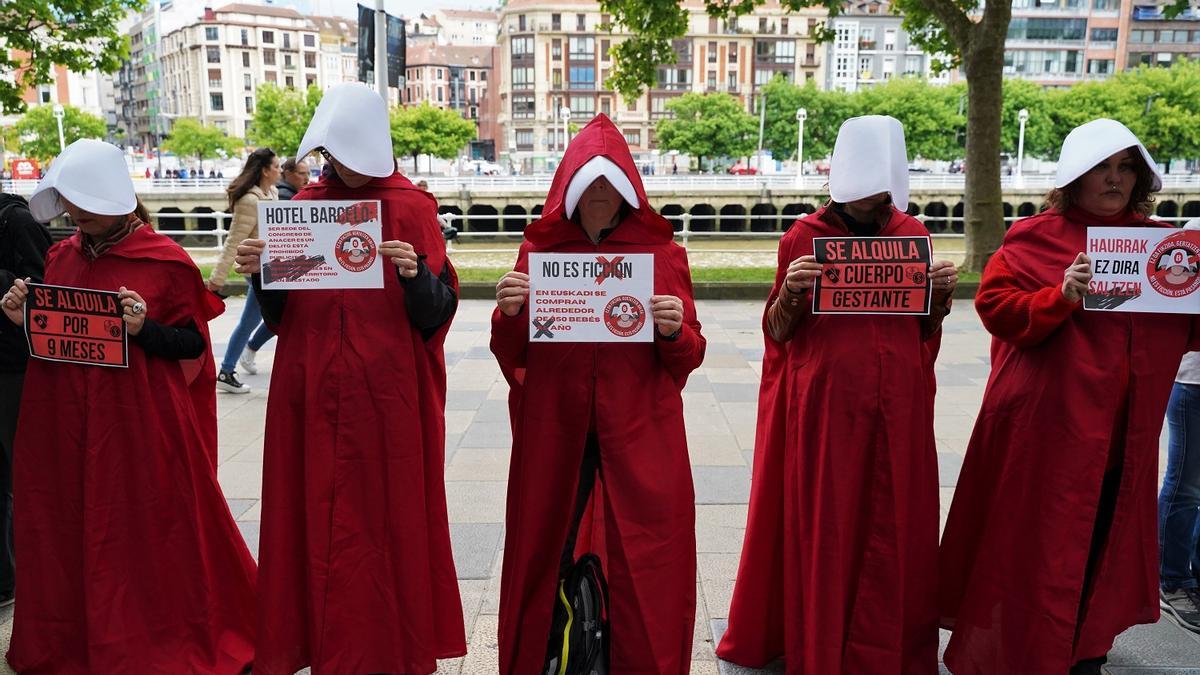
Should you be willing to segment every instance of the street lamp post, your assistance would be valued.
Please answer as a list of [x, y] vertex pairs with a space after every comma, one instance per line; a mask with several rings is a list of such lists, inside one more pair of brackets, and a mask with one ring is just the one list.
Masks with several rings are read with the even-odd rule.
[[1016, 177], [1019, 183], [1022, 179], [1022, 172], [1025, 128], [1026, 124], [1029, 117], [1029, 113], [1027, 109], [1023, 108], [1018, 112], [1019, 126], [1018, 155], [1016, 171]]
[[562, 147], [563, 153], [565, 156], [565, 151], [568, 141], [568, 128], [571, 115], [571, 110], [566, 106], [562, 106], [560, 109], [560, 116], [562, 123]]
[[803, 139], [804, 125], [808, 115], [806, 108], [799, 108], [796, 114], [796, 118], [798, 122], [798, 140], [797, 163], [797, 182], [798, 186], [802, 186], [803, 182]]
[[60, 104], [55, 103], [53, 110], [53, 115], [56, 119], [59, 142], [60, 142], [60, 152], [65, 150], [65, 141], [63, 127], [63, 119], [65, 115], [65, 108]]

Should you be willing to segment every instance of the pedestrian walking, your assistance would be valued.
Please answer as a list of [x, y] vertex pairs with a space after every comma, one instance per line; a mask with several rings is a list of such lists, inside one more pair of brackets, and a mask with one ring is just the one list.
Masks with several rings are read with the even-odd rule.
[[[180, 246], [133, 215], [138, 204], [121, 150], [104, 142], [84, 139], [65, 148], [29, 200], [33, 217], [45, 223], [66, 212], [79, 230], [49, 250], [44, 271], [46, 284], [119, 292], [119, 304], [129, 337], [126, 368], [31, 360], [26, 375], [14, 457], [15, 538], [20, 548], [21, 596], [16, 608], [8, 662], [19, 673], [182, 673], [238, 675], [253, 661], [255, 566], [217, 483], [215, 391], [206, 323], [223, 309], [218, 299], [206, 291], [199, 270]], [[18, 278], [0, 300], [6, 319], [21, 327], [30, 288]]]
[[299, 146], [299, 158], [318, 150], [333, 169], [297, 194], [295, 200], [380, 200], [383, 235], [378, 254], [389, 261], [382, 289], [278, 291], [261, 288], [262, 239], [244, 241], [238, 253], [239, 272], [252, 273], [264, 316], [279, 336], [268, 404], [265, 441], [258, 646], [254, 672], [289, 675], [309, 665], [314, 673], [433, 673], [437, 660], [463, 656], [466, 649], [462, 609], [450, 543], [444, 484], [445, 403], [446, 387], [443, 342], [457, 305], [457, 281], [441, 242], [436, 201], [396, 171], [386, 104], [372, 89], [354, 82], [327, 90]]
[[[221, 256], [210, 276], [207, 286], [212, 292], [221, 294], [236, 256], [237, 247], [246, 239], [258, 239], [258, 201], [274, 201], [279, 198], [275, 184], [281, 177], [279, 159], [270, 148], [259, 148], [249, 155], [242, 170], [226, 189], [232, 220]], [[250, 393], [251, 388], [237, 377], [235, 370], [239, 361], [247, 372], [256, 374], [255, 354], [274, 334], [263, 322], [258, 300], [253, 287], [248, 287], [245, 304], [239, 321], [231, 335], [217, 375], [216, 386], [220, 390], [236, 394]]]
[[[606, 672], [683, 675], [689, 672], [695, 610], [696, 568], [694, 498], [680, 394], [689, 374], [702, 363], [706, 344], [695, 311], [686, 251], [674, 243], [672, 225], [650, 207], [636, 164], [620, 130], [601, 113], [572, 139], [556, 172], [540, 219], [527, 227], [515, 268], [497, 284], [497, 308], [493, 313], [491, 347], [510, 386], [509, 405], [513, 428], [513, 450], [509, 475], [499, 621], [500, 673], [509, 675], [543, 672], [567, 651], [560, 642], [551, 642], [552, 617], [561, 582], [586, 554], [597, 554], [608, 583], [607, 617], [612, 630]], [[653, 343], [529, 342], [529, 255], [534, 253], [654, 254], [654, 293], [642, 319], [652, 321]]]
[[764, 312], [765, 343], [748, 524], [726, 632], [716, 650], [721, 659], [756, 668], [782, 657], [788, 673], [819, 675], [830, 673], [916, 675], [937, 672], [936, 570], [939, 517], [937, 459], [933, 429], [934, 361], [958, 276], [954, 264], [936, 260], [928, 267], [933, 289], [928, 315], [845, 315], [812, 313], [814, 284], [825, 268], [815, 257], [817, 237], [928, 237], [923, 224], [907, 214], [909, 189], [903, 126], [893, 117], [869, 116], [849, 119], [840, 128], [833, 151], [829, 201], [821, 209], [796, 221], [780, 241], [776, 280]]
[[1149, 218], [1153, 194], [1163, 185], [1152, 157], [1133, 133], [1116, 120], [1098, 119], [1073, 129], [1063, 141], [1055, 182], [1041, 214], [1015, 222], [985, 270], [975, 303], [984, 325], [992, 335], [992, 371], [962, 468], [943, 537], [940, 572], [942, 625], [954, 631], [944, 658], [954, 675], [1098, 675], [1116, 636], [1135, 624], [1155, 622], [1160, 614], [1155, 493], [1159, 436], [1174, 377], [1185, 351], [1200, 347], [1194, 317], [1187, 315], [1086, 311], [1080, 306], [1094, 272], [1085, 241], [1089, 227], [1162, 227]]

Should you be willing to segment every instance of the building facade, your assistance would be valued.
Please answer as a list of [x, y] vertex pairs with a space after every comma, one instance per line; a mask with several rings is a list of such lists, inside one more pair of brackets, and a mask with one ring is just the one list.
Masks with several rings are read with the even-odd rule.
[[255, 93], [260, 83], [273, 83], [281, 87], [302, 89], [319, 83], [320, 66], [318, 32], [299, 12], [286, 8], [235, 4], [207, 11], [202, 19], [163, 36], [160, 48], [164, 115], [170, 119], [192, 118], [224, 130], [232, 136], [246, 137], [254, 112]]
[[[565, 146], [564, 126], [584, 124], [599, 112], [610, 116], [621, 129], [634, 153], [656, 152], [655, 124], [669, 114], [665, 103], [687, 92], [726, 92], [738, 98], [749, 112], [754, 110], [756, 91], [777, 74], [796, 82], [824, 79], [825, 54], [812, 37], [813, 30], [826, 14], [820, 9], [789, 14], [771, 0], [751, 14], [726, 21], [707, 16], [702, 0], [682, 0], [689, 13], [686, 37], [675, 42], [677, 62], [659, 67], [655, 86], [636, 99], [626, 99], [604, 86], [612, 66], [611, 49], [628, 35], [610, 31], [610, 19], [593, 0], [510, 0], [501, 11], [497, 67], [499, 135], [496, 148], [508, 153], [512, 162], [535, 170]], [[569, 111], [569, 120], [564, 124], [564, 110]]]
[[1122, 4], [1121, 26], [1123, 34], [1118, 47], [1118, 69], [1129, 69], [1143, 65], [1168, 67], [1180, 59], [1200, 59], [1200, 9], [1193, 4], [1183, 14], [1167, 20], [1163, 10], [1167, 2], [1125, 0]]
[[439, 25], [438, 34], [439, 44], [457, 46], [491, 47], [496, 45], [499, 26], [499, 13], [488, 11], [453, 9], [441, 9], [431, 13]]
[[1023, 78], [1048, 86], [1067, 86], [1086, 79], [1104, 79], [1119, 69], [1118, 50], [1122, 9], [1122, 0], [1013, 0], [1011, 21], [1006, 39], [1004, 69], [1005, 76]]
[[922, 50], [901, 27], [902, 17], [891, 12], [888, 2], [858, 2], [848, 5], [842, 15], [830, 21], [830, 29], [834, 31], [834, 38], [826, 47], [828, 55], [825, 88], [851, 92], [899, 77], [922, 77], [936, 83], [948, 83], [953, 76], [949, 71], [937, 72], [933, 65], [933, 58]]
[[326, 90], [339, 83], [357, 81], [357, 59], [358, 27], [356, 21], [340, 17], [312, 15], [307, 18], [318, 31], [320, 48], [318, 78], [321, 87]]

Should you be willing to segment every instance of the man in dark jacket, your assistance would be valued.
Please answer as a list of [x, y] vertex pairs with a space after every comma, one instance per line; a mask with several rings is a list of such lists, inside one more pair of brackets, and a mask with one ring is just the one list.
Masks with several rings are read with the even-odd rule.
[[[14, 598], [15, 576], [13, 554], [12, 483], [13, 442], [15, 435], [25, 369], [28, 358], [28, 346], [22, 329], [7, 321], [0, 321], [0, 452], [0, 587], [0, 607], [11, 604]], [[0, 293], [7, 291], [17, 278], [39, 282], [43, 279], [45, 255], [52, 242], [49, 231], [32, 217], [25, 199], [16, 195], [0, 192]]]
[[309, 183], [310, 176], [308, 163], [304, 160], [298, 161], [294, 158], [287, 158], [281, 166], [282, 172], [280, 180], [276, 185], [280, 200], [291, 200], [295, 194]]

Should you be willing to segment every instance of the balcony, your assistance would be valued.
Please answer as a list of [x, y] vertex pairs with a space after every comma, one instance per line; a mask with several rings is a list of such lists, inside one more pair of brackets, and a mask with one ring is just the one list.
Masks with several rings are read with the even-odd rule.
[[859, 40], [859, 50], [875, 50], [877, 44], [875, 40]]

